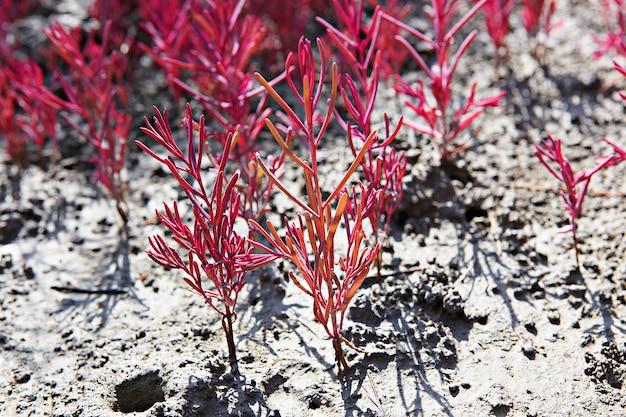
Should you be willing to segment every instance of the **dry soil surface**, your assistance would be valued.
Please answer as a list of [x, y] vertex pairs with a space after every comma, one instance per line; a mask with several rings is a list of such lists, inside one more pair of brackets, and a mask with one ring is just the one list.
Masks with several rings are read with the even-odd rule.
[[[291, 265], [278, 263], [249, 275], [249, 282], [239, 301], [236, 334], [241, 376], [230, 374], [219, 317], [187, 289], [180, 274], [163, 270], [146, 257], [147, 236], [164, 231], [155, 221], [154, 210], [182, 196], [173, 177], [133, 146], [128, 160], [130, 229], [125, 237], [111, 202], [91, 181], [90, 168], [77, 157], [64, 159], [53, 176], [51, 168], [32, 166], [21, 172], [5, 160], [0, 171], [0, 409], [1, 416], [391, 416], [626, 416], [625, 252], [626, 248], [625, 164], [604, 171], [594, 178], [579, 226], [582, 273], [575, 266], [571, 235], [557, 233], [568, 222], [555, 181], [533, 155], [533, 146], [549, 133], [564, 140], [565, 151], [577, 169], [592, 167], [593, 156], [610, 152], [600, 138], [604, 136], [626, 146], [624, 102], [617, 96], [626, 86], [607, 56], [595, 61], [590, 57], [596, 48], [590, 35], [604, 30], [598, 1], [560, 1], [555, 19], [558, 25], [546, 40], [542, 64], [531, 56], [529, 42], [516, 13], [508, 40], [511, 58], [498, 76], [494, 72], [493, 49], [485, 32], [480, 34], [459, 67], [457, 92], [464, 93], [471, 81], [477, 81], [479, 98], [505, 89], [504, 107], [487, 111], [474, 126], [473, 147], [442, 167], [432, 142], [405, 129], [396, 145], [407, 152], [409, 161], [404, 199], [394, 219], [384, 255], [383, 279], [367, 279], [349, 310], [345, 336], [367, 355], [347, 349], [352, 370], [337, 378], [331, 343], [313, 317], [311, 300], [283, 277]], [[321, 151], [328, 180], [351, 160], [340, 137], [330, 137]], [[152, 105], [172, 105], [163, 86], [144, 86], [144, 96], [134, 98], [136, 127]], [[402, 100], [383, 85], [379, 104], [396, 118], [403, 111]], [[274, 216], [289, 208], [284, 200], [276, 199]], [[58, 291], [67, 287], [92, 291], [88, 293]], [[133, 138], [148, 139], [134, 128]], [[162, 83], [162, 77], [154, 74], [152, 83]], [[145, 64], [143, 71], [159, 73]]]

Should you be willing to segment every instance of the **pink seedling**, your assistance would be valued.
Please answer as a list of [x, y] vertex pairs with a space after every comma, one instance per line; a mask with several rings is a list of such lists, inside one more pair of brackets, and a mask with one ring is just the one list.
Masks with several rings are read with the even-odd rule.
[[626, 48], [622, 46], [626, 40], [626, 5], [623, 0], [602, 0], [602, 9], [605, 22], [608, 28], [604, 38], [592, 35], [593, 40], [598, 44], [600, 49], [593, 53], [593, 57], [597, 59], [606, 54], [612, 50], [625, 57], [626, 57]]
[[[370, 133], [348, 169], [327, 195], [321, 187], [318, 165], [318, 149], [331, 122], [338, 93], [338, 66], [333, 62], [331, 73], [327, 73], [326, 53], [322, 42], [318, 40], [320, 66], [316, 65], [310, 41], [301, 38], [297, 54], [289, 54], [286, 60], [287, 83], [294, 95], [298, 109], [289, 105], [270, 83], [258, 74], [257, 78], [272, 97], [303, 134], [308, 156], [300, 158], [289, 146], [293, 130], [289, 129], [285, 138], [268, 118], [267, 125], [275, 139], [286, 154], [302, 172], [306, 186], [306, 198], [302, 198], [288, 188], [271, 170], [257, 153], [257, 160], [262, 170], [271, 180], [297, 207], [301, 212], [295, 221], [285, 218], [286, 236], [282, 238], [269, 220], [265, 229], [254, 220], [248, 222], [265, 237], [269, 244], [253, 243], [258, 248], [269, 254], [291, 260], [299, 272], [290, 271], [289, 276], [294, 284], [313, 299], [313, 311], [316, 318], [322, 325], [332, 341], [339, 369], [345, 371], [349, 368], [343, 353], [342, 342], [346, 341], [342, 335], [345, 313], [350, 302], [367, 275], [380, 246], [366, 247], [363, 220], [378, 202], [379, 191], [368, 193], [361, 183], [357, 183], [360, 194], [356, 188], [346, 189], [347, 184], [376, 138], [376, 132]], [[317, 123], [314, 115], [319, 108], [326, 77], [331, 79], [330, 95], [321, 123]], [[342, 222], [344, 227], [346, 248], [343, 256], [337, 256], [335, 249], [338, 239], [337, 232]], [[354, 130], [348, 127], [345, 134], [350, 138]], [[249, 262], [255, 263], [253, 256]]]
[[522, 0], [521, 16], [523, 25], [529, 35], [534, 38], [539, 34], [542, 29], [547, 36], [552, 28], [551, 23], [551, 19], [556, 9], [556, 0], [550, 0], [547, 2], [544, 0]]
[[620, 147], [614, 143], [610, 141], [603, 137], [603, 141], [612, 147], [614, 154], [610, 156], [611, 159], [608, 165], [610, 166], [619, 164], [620, 163], [626, 161], [626, 149]]
[[560, 193], [564, 201], [566, 210], [569, 216], [569, 225], [560, 229], [560, 233], [566, 233], [571, 232], [573, 239], [577, 266], [580, 270], [579, 250], [576, 230], [577, 232], [577, 220], [581, 213], [584, 200], [588, 190], [589, 183], [593, 175], [613, 163], [613, 157], [603, 157], [596, 167], [590, 170], [584, 170], [575, 175], [568, 159], [563, 155], [561, 147], [561, 139], [554, 140], [549, 134], [547, 138], [539, 145], [535, 145], [535, 154], [552, 175], [562, 183], [562, 188]]
[[44, 83], [43, 71], [36, 62], [29, 59], [19, 60], [14, 58], [10, 48], [2, 48], [0, 54], [4, 63], [0, 70], [0, 132], [5, 136], [6, 152], [11, 161], [21, 165], [26, 162], [29, 143], [39, 150], [43, 150], [46, 145], [46, 139], [51, 139], [56, 157], [58, 154], [58, 144], [56, 134], [57, 112], [63, 107], [72, 105], [50, 93]]
[[[222, 316], [222, 326], [226, 337], [230, 362], [234, 373], [238, 372], [236, 349], [234, 339], [233, 324], [237, 316], [235, 309], [240, 291], [244, 287], [246, 274], [253, 268], [269, 263], [276, 258], [270, 254], [255, 254], [255, 265], [245, 259], [253, 253], [246, 236], [239, 233], [235, 227], [242, 196], [237, 189], [238, 171], [228, 176], [225, 169], [229, 154], [239, 133], [227, 133], [223, 153], [217, 158], [211, 157], [207, 150], [209, 137], [205, 128], [204, 115], [196, 124], [192, 118], [191, 107], [187, 105], [186, 116], [183, 122], [187, 136], [187, 153], [181, 150], [174, 139], [166, 110], [162, 114], [156, 109], [153, 125], [145, 118], [146, 127], [141, 129], [169, 153], [165, 158], [158, 155], [146, 145], [138, 141], [137, 145], [152, 157], [168, 168], [182, 188], [192, 209], [194, 219], [192, 228], [186, 225], [182, 218], [176, 202], [171, 205], [164, 203], [164, 213], [157, 212], [157, 218], [172, 234], [172, 238], [182, 249], [183, 255], [175, 248], [169, 245], [162, 236], [157, 235], [149, 238], [151, 249], [146, 252], [156, 263], [168, 269], [180, 269], [187, 276], [184, 280], [191, 290], [199, 294], [209, 306]], [[209, 186], [203, 177], [203, 160], [206, 153], [216, 176]], [[206, 277], [212, 283], [213, 289], [205, 289]], [[194, 126], [198, 126], [197, 140], [194, 134]]]
[[[125, 206], [125, 184], [121, 177], [125, 159], [126, 143], [130, 131], [131, 117], [123, 111], [127, 101], [124, 77], [127, 65], [127, 57], [117, 50], [109, 51], [109, 36], [110, 22], [103, 28], [101, 42], [96, 41], [96, 33], [92, 31], [84, 46], [80, 47], [81, 42], [77, 33], [71, 34], [57, 21], [44, 30], [54, 50], [68, 66], [68, 74], [64, 75], [57, 71], [56, 76], [60, 83], [67, 100], [56, 104], [63, 104], [61, 118], [80, 135], [95, 147], [96, 152], [92, 160], [96, 165], [95, 177], [108, 191], [115, 201], [117, 210], [125, 225], [128, 221]], [[41, 95], [42, 100], [53, 101], [49, 92]], [[70, 114], [79, 116], [82, 123], [77, 122]]]
[[257, 147], [256, 140], [265, 125], [264, 119], [272, 113], [267, 106], [269, 97], [263, 88], [254, 88], [254, 66], [252, 60], [264, 50], [267, 31], [259, 17], [244, 14], [245, 0], [226, 2], [208, 1], [204, 8], [191, 7], [189, 26], [194, 29], [188, 34], [189, 49], [181, 58], [170, 57], [166, 62], [191, 72], [192, 84], [178, 78], [174, 82], [182, 90], [194, 96], [214, 122], [226, 131], [240, 132], [229, 154], [230, 160], [240, 172], [240, 190], [243, 196], [240, 215], [245, 218], [260, 219], [267, 210], [272, 185], [270, 181], [263, 181], [254, 157]]
[[[371, 118], [374, 109], [381, 69], [382, 52], [380, 48], [382, 15], [382, 9], [377, 7], [374, 12], [373, 22], [367, 26], [363, 20], [363, 12], [364, 2], [352, 0], [332, 0], [342, 30], [322, 18], [316, 19], [327, 29], [327, 35], [339, 52], [341, 61], [345, 64], [346, 72], [340, 79], [341, 95], [348, 114], [355, 126], [353, 126], [335, 110], [335, 115], [344, 129], [352, 129], [348, 144], [355, 158], [366, 139], [373, 131]], [[386, 135], [383, 139], [377, 136], [361, 162], [365, 182], [370, 192], [377, 190], [381, 191], [379, 204], [373, 209], [368, 217], [375, 232], [375, 244], [379, 241], [378, 237], [379, 231], [385, 236], [388, 232], [392, 214], [401, 202], [403, 191], [402, 179], [406, 171], [406, 157], [403, 152], [397, 152], [391, 145], [392, 140], [396, 137], [402, 124], [402, 117], [391, 132], [389, 120], [385, 113]], [[380, 271], [380, 258], [377, 258], [377, 266]], [[380, 225], [384, 218], [384, 226]]]
[[[508, 59], [508, 49], [505, 42], [505, 38], [509, 31], [509, 21], [510, 15], [518, 0], [488, 0], [484, 5], [482, 10], [484, 15], [485, 23], [488, 33], [496, 50], [496, 61], [497, 65]], [[474, 3], [478, 3], [480, 0], [474, 0]]]
[[190, 14], [191, 0], [159, 0], [157, 5], [155, 1], [140, 3], [141, 28], [151, 37], [151, 44], [139, 43], [140, 50], [150, 56], [164, 71], [168, 84], [177, 100], [182, 96], [182, 90], [176, 83], [176, 79], [182, 79], [181, 68], [172, 61], [184, 59], [191, 47], [191, 41], [188, 36], [192, 29], [190, 25]]
[[[456, 1], [432, 0], [432, 4], [426, 11], [433, 25], [434, 35], [432, 39], [416, 29], [388, 15], [384, 17], [434, 50], [436, 56], [434, 64], [429, 65], [415, 48], [404, 37], [397, 37], [425, 75], [426, 79], [419, 79], [417, 84], [410, 84], [398, 76], [397, 83], [394, 87], [397, 91], [411, 98], [405, 104], [426, 122], [422, 123], [404, 117], [404, 124], [420, 133], [433, 137], [438, 146], [442, 163], [448, 160], [453, 156], [469, 148], [470, 144], [451, 146], [461, 133], [470, 126], [472, 122], [478, 118], [486, 107], [497, 107], [505, 93], [501, 92], [490, 97], [480, 100], [475, 99], [476, 83], [472, 84], [469, 94], [464, 105], [454, 109], [451, 100], [454, 74], [460, 59], [476, 36], [478, 31], [469, 32], [452, 57], [450, 49], [454, 42], [454, 37], [465, 24], [477, 13], [487, 0], [481, 0], [476, 4], [459, 20], [453, 24], [454, 16], [462, 4]], [[428, 89], [424, 86], [428, 82]]]
[[543, 44], [539, 38], [540, 33], [547, 37], [553, 28], [552, 17], [556, 9], [556, 0], [522, 0], [522, 7], [520, 13], [523, 25], [527, 33], [534, 43], [533, 54], [537, 60], [541, 61], [544, 55]]

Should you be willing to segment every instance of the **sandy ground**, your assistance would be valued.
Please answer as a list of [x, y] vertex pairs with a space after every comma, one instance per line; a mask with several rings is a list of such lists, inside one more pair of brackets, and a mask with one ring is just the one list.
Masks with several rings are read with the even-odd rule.
[[[584, 272], [576, 270], [571, 237], [557, 232], [568, 221], [553, 179], [533, 155], [533, 145], [548, 133], [564, 139], [565, 151], [578, 169], [593, 166], [593, 156], [609, 152], [601, 136], [626, 145], [624, 104], [616, 94], [626, 87], [607, 56], [594, 62], [591, 33], [603, 30], [598, 4], [591, 1], [560, 2], [556, 20], [560, 23], [547, 40], [544, 64], [539, 66], [529, 53], [527, 38], [516, 16], [509, 40], [512, 58], [499, 78], [494, 74], [493, 49], [486, 34], [480, 34], [458, 69], [459, 92], [476, 79], [480, 97], [505, 89], [504, 107], [487, 111], [476, 125], [475, 146], [442, 169], [432, 143], [405, 130], [396, 144], [410, 156], [405, 197], [394, 221], [384, 256], [383, 279], [367, 279], [350, 308], [345, 335], [367, 355], [348, 350], [351, 373], [337, 378], [331, 343], [312, 315], [311, 300], [285, 279], [283, 271], [292, 266], [278, 264], [253, 272], [239, 302], [236, 336], [241, 376], [230, 374], [219, 317], [186, 288], [181, 275], [158, 268], [144, 253], [148, 236], [164, 230], [154, 223], [154, 209], [182, 195], [175, 182], [159, 165], [133, 147], [128, 168], [130, 221], [128, 239], [123, 239], [114, 206], [91, 182], [88, 166], [65, 160], [53, 179], [48, 168], [30, 167], [20, 173], [5, 160], [0, 167], [0, 414], [4, 416], [458, 416], [626, 416], [623, 382], [626, 376], [625, 289], [626, 260], [625, 164], [600, 173], [593, 181], [578, 231]], [[330, 138], [322, 151], [328, 175], [350, 159], [340, 138]], [[401, 113], [402, 100], [382, 86], [380, 107]], [[153, 103], [158, 94], [149, 99], [138, 97], [137, 125]], [[90, 294], [60, 292], [59, 286], [102, 291]], [[135, 128], [135, 138], [147, 139]]]

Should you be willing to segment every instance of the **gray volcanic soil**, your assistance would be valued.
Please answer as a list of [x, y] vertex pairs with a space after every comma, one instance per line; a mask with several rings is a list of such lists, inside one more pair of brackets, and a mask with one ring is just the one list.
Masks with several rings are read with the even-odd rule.
[[[148, 236], [164, 230], [155, 224], [154, 209], [182, 195], [172, 177], [133, 145], [128, 166], [130, 227], [125, 241], [112, 202], [90, 181], [89, 166], [66, 157], [53, 178], [50, 167], [29, 167], [20, 173], [5, 160], [0, 171], [0, 415], [5, 416], [523, 416], [626, 416], [626, 401], [623, 396], [626, 367], [625, 321], [626, 228], [624, 164], [595, 176], [579, 225], [582, 274], [575, 267], [571, 236], [556, 232], [568, 222], [555, 181], [533, 155], [533, 146], [549, 133], [564, 139], [565, 152], [578, 170], [593, 166], [593, 156], [609, 152], [601, 136], [626, 146], [624, 103], [617, 95], [626, 85], [607, 56], [594, 62], [591, 34], [604, 30], [597, 2], [560, 2], [556, 19], [560, 26], [547, 39], [543, 66], [530, 56], [527, 38], [516, 15], [509, 41], [512, 57], [500, 79], [494, 75], [493, 50], [486, 34], [481, 33], [458, 69], [458, 92], [466, 92], [468, 83], [477, 79], [479, 98], [505, 89], [504, 107], [487, 111], [475, 126], [475, 146], [442, 169], [432, 144], [405, 129], [396, 145], [410, 155], [405, 197], [395, 219], [384, 255], [383, 279], [367, 279], [349, 310], [345, 335], [368, 355], [347, 350], [352, 373], [337, 379], [331, 343], [313, 318], [310, 300], [283, 277], [290, 264], [277, 264], [252, 274], [239, 302], [236, 335], [242, 377], [230, 375], [219, 317], [186, 288], [180, 274], [163, 270], [144, 255]], [[143, 96], [135, 97], [137, 127], [152, 104], [176, 111], [162, 86], [142, 85]], [[329, 138], [322, 151], [328, 180], [350, 160], [341, 138]], [[381, 106], [397, 118], [403, 103], [388, 87], [381, 87]], [[121, 291], [105, 294], [64, 293], [52, 287]], [[155, 69], [143, 67], [155, 82], [163, 82]], [[290, 208], [279, 197], [275, 215]], [[135, 128], [134, 138], [149, 140]]]

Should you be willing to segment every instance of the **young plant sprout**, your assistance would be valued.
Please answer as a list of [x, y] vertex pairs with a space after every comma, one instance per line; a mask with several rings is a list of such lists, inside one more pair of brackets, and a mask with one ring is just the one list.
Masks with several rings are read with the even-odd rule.
[[[339, 53], [340, 61], [344, 63], [345, 71], [340, 78], [339, 84], [342, 98], [349, 117], [343, 116], [335, 109], [336, 118], [345, 130], [351, 129], [348, 144], [354, 157], [358, 154], [364, 141], [372, 132], [372, 114], [374, 110], [381, 70], [382, 53], [380, 40], [384, 39], [382, 29], [382, 7], [375, 8], [373, 22], [369, 25], [364, 22], [364, 1], [346, 0], [332, 0], [343, 31], [323, 19], [317, 19], [326, 28], [328, 36]], [[368, 219], [374, 231], [374, 243], [384, 240], [388, 233], [392, 215], [402, 200], [403, 192], [402, 180], [406, 171], [406, 155], [393, 149], [392, 142], [402, 125], [402, 116], [392, 131], [389, 119], [385, 112], [384, 116], [386, 135], [381, 138], [377, 136], [362, 160], [361, 166], [366, 185], [370, 192], [381, 190], [379, 203], [371, 212]], [[378, 272], [380, 276], [382, 251], [376, 259]], [[350, 118], [354, 126], [349, 124]]]
[[553, 28], [552, 17], [556, 9], [556, 0], [522, 0], [522, 7], [520, 13], [523, 25], [534, 46], [531, 51], [533, 55], [538, 61], [542, 60], [545, 54], [543, 41], [540, 36], [547, 37]]
[[[517, 0], [488, 0], [484, 5], [482, 11], [484, 15], [485, 26], [495, 48], [496, 66], [499, 66], [503, 61], [507, 61], [509, 57], [508, 49], [505, 38], [509, 31], [509, 21], [510, 15], [517, 3]], [[473, 0], [474, 3], [478, 3], [481, 0]]]
[[[319, 168], [318, 149], [333, 117], [335, 103], [337, 98], [339, 74], [337, 66], [334, 62], [328, 75], [326, 54], [322, 41], [318, 40], [320, 66], [316, 65], [313, 49], [309, 40], [302, 38], [299, 43], [297, 54], [291, 54], [286, 58], [287, 82], [302, 112], [290, 105], [261, 75], [257, 75], [258, 79], [281, 108], [304, 135], [308, 152], [306, 157], [299, 156], [289, 146], [294, 131], [289, 127], [285, 138], [268, 118], [266, 122], [271, 133], [286, 154], [302, 172], [306, 186], [306, 198], [301, 197], [291, 190], [278, 178], [257, 154], [257, 159], [263, 171], [280, 190], [296, 205], [300, 212], [295, 220], [285, 219], [286, 235], [282, 238], [272, 223], [268, 221], [266, 229], [253, 219], [248, 222], [270, 242], [267, 246], [258, 242], [251, 243], [266, 253], [289, 260], [296, 266], [298, 272], [290, 271], [289, 276], [294, 284], [313, 299], [313, 313], [332, 341], [339, 371], [347, 371], [349, 367], [343, 352], [342, 343], [347, 342], [342, 333], [345, 314], [349, 304], [367, 275], [380, 247], [367, 247], [363, 222], [375, 205], [379, 204], [380, 191], [365, 193], [366, 187], [360, 182], [350, 190], [345, 187], [377, 137], [375, 130], [367, 136], [347, 171], [341, 175], [334, 187], [326, 192], [322, 188]], [[319, 110], [324, 81], [328, 76], [331, 80], [330, 97], [321, 123], [317, 123], [314, 113]], [[347, 245], [341, 256], [336, 252], [337, 234], [342, 223], [345, 231], [345, 241]], [[350, 140], [354, 130], [348, 127], [346, 134]]]
[[[146, 145], [137, 140], [137, 145], [152, 157], [167, 167], [181, 186], [193, 211], [193, 226], [189, 226], [183, 221], [176, 201], [170, 205], [164, 203], [164, 213], [157, 212], [157, 218], [172, 234], [172, 240], [180, 246], [184, 253], [169, 245], [162, 236], [158, 235], [149, 238], [151, 249], [146, 252], [152, 260], [167, 269], [180, 269], [188, 276], [183, 280], [195, 292], [202, 296], [205, 302], [222, 316], [222, 325], [227, 341], [229, 358], [233, 372], [238, 373], [236, 349], [234, 339], [233, 323], [237, 316], [235, 309], [240, 291], [244, 287], [246, 274], [252, 269], [272, 261], [277, 257], [271, 254], [255, 254], [256, 264], [247, 263], [246, 258], [252, 251], [245, 234], [238, 232], [235, 227], [242, 196], [237, 189], [238, 171], [229, 176], [225, 172], [228, 155], [239, 133], [226, 132], [224, 152], [214, 159], [207, 151], [208, 138], [203, 115], [197, 124], [193, 122], [191, 108], [187, 105], [186, 116], [183, 121], [187, 136], [187, 153], [183, 152], [176, 143], [170, 127], [167, 111], [162, 114], [155, 108], [154, 126], [145, 118], [146, 127], [141, 129], [168, 151], [168, 157], [160, 157]], [[206, 152], [215, 176], [210, 186], [204, 179], [203, 157]], [[208, 279], [212, 285], [213, 289], [206, 289], [204, 280]], [[197, 140], [194, 139], [194, 126], [198, 126]]]
[[[117, 210], [124, 224], [128, 222], [125, 196], [127, 188], [121, 174], [125, 163], [127, 139], [130, 133], [131, 117], [126, 111], [127, 96], [124, 77], [129, 58], [118, 50], [109, 51], [111, 20], [106, 23], [101, 33], [90, 32], [89, 37], [82, 49], [79, 39], [63, 27], [60, 22], [56, 21], [44, 31], [54, 50], [68, 66], [69, 75], [64, 76], [57, 69], [56, 76], [68, 101], [58, 100], [53, 103], [62, 110], [61, 118], [79, 134], [94, 146], [96, 150], [92, 160], [96, 165], [94, 176], [106, 189], [115, 200]], [[87, 126], [84, 127], [69, 115], [78, 115]], [[42, 100], [50, 100], [50, 92], [42, 96]], [[101, 36], [102, 40], [98, 43], [97, 36]]]
[[580, 270], [580, 264], [577, 234], [577, 220], [581, 213], [584, 200], [588, 190], [589, 183], [593, 175], [602, 169], [612, 164], [613, 160], [612, 156], [602, 158], [601, 162], [592, 169], [575, 174], [568, 159], [563, 155], [562, 151], [561, 140], [553, 138], [549, 135], [541, 144], [535, 146], [535, 154], [552, 175], [562, 183], [562, 187], [560, 193], [565, 204], [565, 208], [569, 216], [569, 225], [560, 229], [560, 233], [572, 233], [576, 262]]
[[404, 117], [404, 124], [419, 133], [431, 136], [438, 146], [442, 163], [470, 147], [469, 143], [458, 145], [452, 145], [462, 132], [470, 126], [472, 122], [478, 118], [486, 107], [497, 107], [505, 93], [501, 92], [484, 99], [476, 100], [476, 83], [473, 83], [464, 105], [457, 107], [453, 106], [452, 86], [455, 72], [460, 59], [477, 35], [475, 30], [469, 33], [452, 56], [451, 47], [454, 42], [454, 37], [467, 22], [476, 14], [487, 0], [482, 0], [475, 4], [461, 19], [454, 23], [453, 18], [462, 5], [457, 1], [432, 0], [430, 7], [425, 8], [427, 14], [432, 23], [434, 36], [430, 38], [418, 30], [389, 15], [384, 15], [385, 19], [393, 23], [434, 50], [436, 58], [432, 64], [428, 64], [416, 49], [404, 37], [398, 36], [397, 39], [402, 43], [426, 77], [418, 80], [417, 84], [412, 84], [399, 77], [394, 88], [399, 92], [409, 97], [405, 105], [425, 122], [420, 122]]

